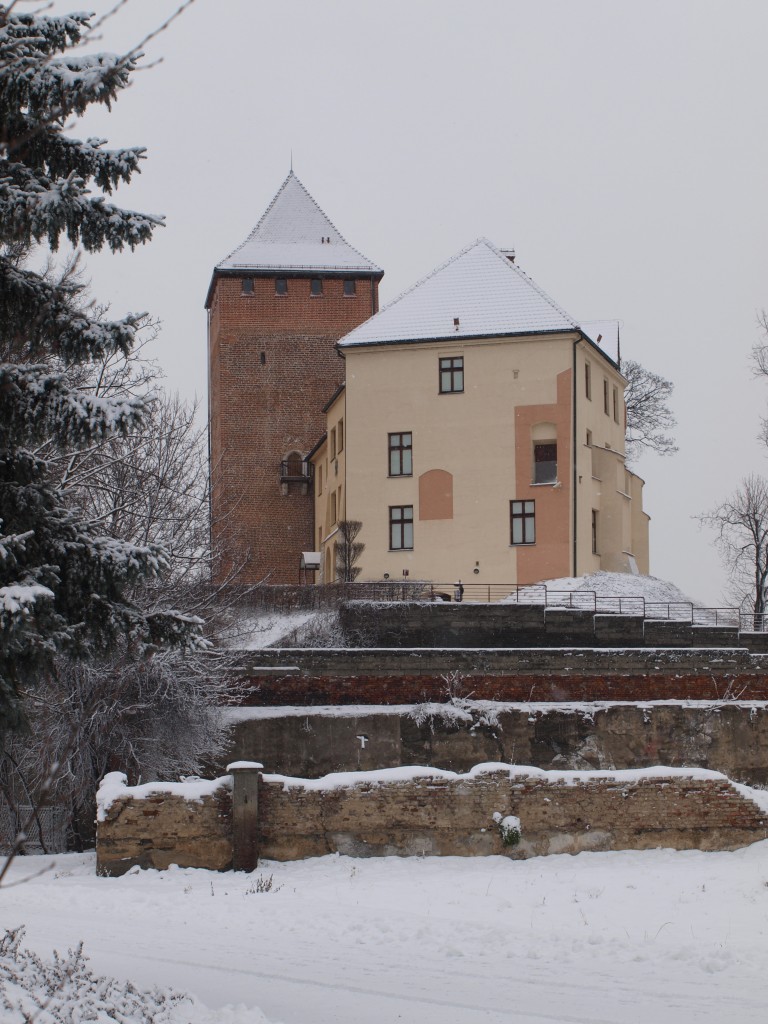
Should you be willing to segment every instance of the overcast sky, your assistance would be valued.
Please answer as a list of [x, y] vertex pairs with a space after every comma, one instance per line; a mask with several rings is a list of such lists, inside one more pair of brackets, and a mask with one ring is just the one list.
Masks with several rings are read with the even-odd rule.
[[[147, 58], [164, 62], [140, 74], [110, 113], [89, 116], [75, 134], [104, 134], [113, 146], [141, 144], [149, 150], [142, 176], [117, 194], [124, 206], [166, 215], [167, 225], [150, 245], [133, 254], [88, 258], [94, 293], [116, 313], [147, 308], [164, 322], [156, 350], [172, 389], [204, 398], [206, 389], [205, 295], [213, 266], [246, 237], [284, 179], [293, 150], [294, 170], [348, 241], [385, 269], [380, 295], [384, 303], [479, 235], [517, 251], [519, 264], [576, 319], [620, 318], [623, 353], [674, 381], [679, 453], [671, 458], [644, 457], [636, 468], [646, 480], [645, 503], [651, 522], [651, 570], [708, 604], [721, 603], [725, 578], [708, 534], [691, 518], [725, 497], [748, 471], [767, 472], [766, 454], [756, 441], [760, 418], [768, 408], [768, 384], [751, 379], [748, 353], [758, 339], [757, 312], [768, 305], [766, 268], [768, 137], [766, 126], [768, 6], [763, 0], [537, 0], [386, 0], [280, 0], [196, 0], [184, 15], [147, 47]], [[125, 51], [177, 7], [177, 0], [132, 0], [106, 26], [99, 48]], [[101, 13], [115, 3], [95, 0], [89, 6]], [[59, 13], [79, 6], [56, 0]]]

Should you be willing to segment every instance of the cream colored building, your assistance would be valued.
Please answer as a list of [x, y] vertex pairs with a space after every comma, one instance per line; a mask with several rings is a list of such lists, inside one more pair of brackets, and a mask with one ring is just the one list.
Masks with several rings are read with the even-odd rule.
[[642, 480], [624, 466], [624, 381], [617, 364], [590, 335], [598, 333], [572, 319], [518, 268], [512, 257], [481, 238], [338, 342], [346, 364], [346, 384], [326, 406], [327, 432], [312, 452], [315, 490], [315, 542], [321, 555], [320, 582], [336, 579], [334, 545], [338, 542], [337, 523], [344, 518], [362, 521], [361, 580], [409, 578], [439, 582], [526, 583], [599, 570], [648, 573], [648, 518], [642, 509]]

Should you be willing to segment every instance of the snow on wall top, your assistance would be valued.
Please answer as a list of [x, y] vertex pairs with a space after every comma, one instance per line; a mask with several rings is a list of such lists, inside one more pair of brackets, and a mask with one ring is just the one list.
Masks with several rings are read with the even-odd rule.
[[346, 241], [296, 176], [291, 170], [269, 206], [247, 239], [216, 266], [217, 270], [257, 269], [339, 271], [359, 271], [369, 273], [381, 273], [380, 268], [351, 246]]
[[[636, 769], [565, 770], [557, 769], [545, 769], [502, 762], [484, 762], [463, 773], [431, 767], [410, 765], [367, 771], [334, 772], [317, 779], [300, 778], [276, 774], [263, 774], [265, 783], [281, 784], [284, 791], [294, 788], [318, 791], [340, 789], [363, 785], [372, 786], [412, 782], [418, 780], [440, 779], [451, 781], [476, 779], [488, 774], [505, 773], [511, 781], [521, 779], [534, 778], [551, 785], [579, 786], [591, 782], [605, 781], [631, 785], [646, 780], [694, 779], [732, 782], [721, 772], [695, 767], [654, 766]], [[754, 791], [746, 786], [739, 789], [752, 800]]]
[[224, 776], [213, 780], [191, 779], [185, 782], [152, 782], [128, 787], [127, 776], [121, 772], [110, 772], [103, 777], [96, 795], [97, 811], [97, 821], [102, 822], [106, 820], [107, 813], [112, 804], [124, 796], [136, 800], [143, 800], [156, 795], [164, 795], [177, 796], [192, 802], [200, 802], [204, 797], [213, 795], [221, 788], [232, 789], [232, 776]]
[[341, 348], [361, 345], [496, 335], [579, 330], [579, 325], [509, 258], [486, 239], [480, 238], [443, 264], [387, 305], [377, 314], [345, 336], [339, 343]]

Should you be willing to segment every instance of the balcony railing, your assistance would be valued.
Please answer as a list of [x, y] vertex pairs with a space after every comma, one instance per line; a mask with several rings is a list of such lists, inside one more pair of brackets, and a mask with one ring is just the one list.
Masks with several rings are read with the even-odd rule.
[[280, 477], [281, 483], [299, 482], [300, 483], [310, 483], [313, 478], [313, 465], [306, 460], [292, 459], [281, 461], [280, 466]]

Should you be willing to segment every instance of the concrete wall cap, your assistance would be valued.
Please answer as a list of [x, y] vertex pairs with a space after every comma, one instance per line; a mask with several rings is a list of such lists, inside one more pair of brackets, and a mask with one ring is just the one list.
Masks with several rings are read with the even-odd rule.
[[227, 765], [226, 770], [229, 773], [239, 771], [256, 770], [260, 770], [264, 767], [262, 763], [253, 761], [236, 761]]

